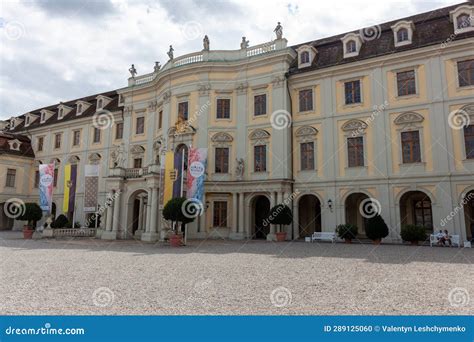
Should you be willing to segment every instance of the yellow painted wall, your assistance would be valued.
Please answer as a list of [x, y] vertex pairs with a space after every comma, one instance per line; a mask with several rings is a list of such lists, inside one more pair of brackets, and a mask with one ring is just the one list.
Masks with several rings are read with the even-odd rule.
[[[474, 96], [474, 87], [459, 87], [457, 76], [457, 62], [459, 61], [450, 59], [445, 61], [446, 85], [449, 97], [473, 96]], [[466, 59], [473, 59], [474, 56], [463, 58]]]
[[[357, 111], [366, 111], [371, 109], [371, 92], [370, 81], [369, 76], [362, 76], [360, 77], [340, 80], [336, 82], [336, 98], [337, 112], [342, 114], [345, 113], [349, 113]], [[345, 104], [344, 83], [352, 80], [356, 80], [360, 78], [361, 84], [361, 95], [362, 103], [358, 104], [353, 104], [347, 105]]]
[[[391, 107], [402, 106], [415, 105], [427, 101], [426, 71], [424, 65], [414, 65], [413, 67], [409, 67], [401, 69], [397, 69], [393, 70], [387, 72], [387, 88], [386, 92], [390, 108]], [[415, 70], [416, 78], [417, 94], [413, 95], [403, 96], [398, 97], [397, 78], [397, 73], [403, 71], [407, 71], [411, 69]]]

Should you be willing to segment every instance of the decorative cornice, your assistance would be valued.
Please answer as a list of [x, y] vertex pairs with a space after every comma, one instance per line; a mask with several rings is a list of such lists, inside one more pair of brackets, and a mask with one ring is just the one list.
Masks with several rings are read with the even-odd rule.
[[393, 122], [397, 125], [403, 125], [417, 123], [421, 122], [425, 119], [422, 115], [415, 112], [405, 112], [396, 117], [397, 118]]

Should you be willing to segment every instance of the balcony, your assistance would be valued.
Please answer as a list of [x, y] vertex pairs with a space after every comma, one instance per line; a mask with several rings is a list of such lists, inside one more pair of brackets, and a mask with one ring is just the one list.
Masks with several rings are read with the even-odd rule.
[[140, 168], [111, 168], [109, 174], [110, 177], [118, 177], [128, 179], [132, 179], [141, 178], [148, 175], [155, 175], [159, 176], [161, 171], [159, 165], [151, 165], [146, 167]]
[[287, 48], [287, 39], [280, 39], [238, 50], [221, 50], [199, 51], [181, 56], [168, 61], [158, 72], [154, 72], [138, 76], [128, 78], [128, 86], [134, 86], [143, 85], [151, 82], [162, 73], [171, 69], [188, 65], [193, 64], [209, 62], [228, 62], [241, 60], [243, 59], [256, 57]]

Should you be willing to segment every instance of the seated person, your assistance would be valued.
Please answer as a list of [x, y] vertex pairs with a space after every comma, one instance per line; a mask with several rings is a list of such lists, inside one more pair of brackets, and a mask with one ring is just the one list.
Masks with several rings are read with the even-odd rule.
[[437, 241], [438, 240], [437, 244], [441, 246], [444, 246], [444, 242], [445, 242], [444, 238], [445, 236], [442, 230], [438, 230], [440, 231], [436, 234]]
[[444, 242], [448, 242], [448, 243], [451, 248], [452, 244], [451, 237], [446, 229], [444, 232], [444, 240], [443, 244], [444, 246]]

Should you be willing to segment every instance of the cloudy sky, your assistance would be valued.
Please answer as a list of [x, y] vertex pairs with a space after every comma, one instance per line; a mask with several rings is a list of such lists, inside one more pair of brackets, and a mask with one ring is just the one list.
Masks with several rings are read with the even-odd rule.
[[253, 45], [271, 40], [276, 22], [281, 21], [284, 28], [284, 36], [293, 44], [325, 37], [461, 2], [446, 0], [432, 0], [395, 1], [389, 0], [325, 1], [305, 0], [267, 1], [245, 0], [231, 1], [197, 0], [120, 1], [110, 0], [54, 0], [22, 1], [0, 0], [0, 120], [44, 106], [126, 86], [129, 65], [134, 62], [139, 74], [151, 72], [155, 61], [167, 62], [166, 53], [169, 45], [173, 44], [177, 56], [202, 49], [202, 36], [207, 33], [211, 42], [211, 49], [238, 49], [242, 35], [246, 36]]

